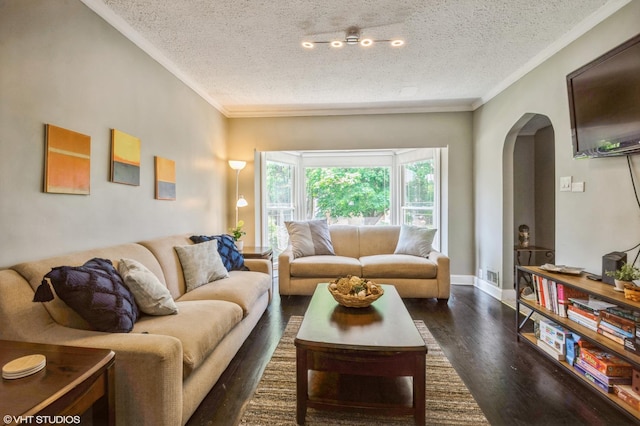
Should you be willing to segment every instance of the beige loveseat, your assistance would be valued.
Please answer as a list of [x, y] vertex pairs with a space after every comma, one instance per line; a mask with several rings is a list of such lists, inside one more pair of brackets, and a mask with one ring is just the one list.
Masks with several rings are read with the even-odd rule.
[[[118, 425], [160, 425], [173, 426], [185, 424], [229, 364], [268, 306], [272, 287], [271, 262], [259, 259], [246, 259], [245, 264], [251, 271], [231, 271], [229, 277], [206, 284], [185, 294], [185, 281], [180, 261], [173, 247], [192, 244], [188, 236], [178, 235], [136, 243], [125, 244], [20, 264], [0, 272], [0, 339], [111, 349], [115, 352], [115, 382], [116, 416]], [[122, 258], [134, 259], [146, 266], [168, 289], [179, 307], [176, 315], [157, 316], [141, 315], [130, 333], [108, 333], [89, 330], [86, 322], [58, 298], [46, 303], [33, 303], [34, 291], [51, 268], [64, 265], [78, 266], [95, 257], [109, 259], [115, 264]]]
[[283, 295], [311, 295], [318, 283], [330, 281], [340, 276], [353, 275], [371, 279], [377, 283], [394, 285], [402, 297], [413, 298], [429, 298], [448, 299], [450, 294], [450, 279], [449, 258], [434, 249], [425, 257], [403, 254], [394, 254], [399, 238], [401, 227], [388, 225], [380, 226], [330, 225], [329, 231], [335, 255], [317, 255], [294, 258], [293, 250], [291, 245], [278, 256], [279, 292]]

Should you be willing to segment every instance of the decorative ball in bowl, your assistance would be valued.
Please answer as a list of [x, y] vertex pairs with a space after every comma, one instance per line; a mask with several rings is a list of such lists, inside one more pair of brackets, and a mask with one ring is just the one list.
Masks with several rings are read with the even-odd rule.
[[328, 289], [336, 301], [342, 306], [349, 307], [363, 308], [369, 306], [384, 294], [383, 288], [372, 281], [355, 276], [348, 276], [338, 278], [329, 284]]

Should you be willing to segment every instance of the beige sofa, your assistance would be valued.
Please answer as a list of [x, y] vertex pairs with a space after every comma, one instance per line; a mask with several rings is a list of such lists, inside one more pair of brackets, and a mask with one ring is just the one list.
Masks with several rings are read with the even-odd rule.
[[[192, 244], [187, 235], [178, 235], [142, 242], [121, 245], [19, 264], [0, 272], [0, 339], [111, 349], [116, 353], [115, 370], [115, 392], [117, 425], [156, 425], [177, 426], [186, 422], [219, 378], [267, 308], [271, 296], [272, 280], [271, 262], [259, 259], [246, 259], [245, 264], [251, 271], [231, 271], [229, 277], [204, 285], [185, 294], [185, 281], [175, 246]], [[65, 265], [78, 266], [95, 257], [110, 259], [116, 265], [120, 258], [135, 259], [151, 270], [168, 289], [176, 302], [179, 311], [176, 315], [157, 316], [141, 315], [130, 333], [108, 333], [91, 331], [82, 318], [57, 298], [47, 303], [33, 303], [34, 291], [52, 267]]]
[[403, 298], [429, 298], [448, 299], [450, 294], [450, 279], [449, 258], [436, 250], [432, 250], [427, 257], [423, 257], [403, 254], [394, 254], [398, 242], [401, 226], [378, 226], [331, 225], [329, 231], [335, 255], [318, 255], [294, 258], [291, 245], [278, 256], [279, 292], [283, 295], [311, 295], [318, 283], [331, 281], [337, 277], [348, 275], [354, 275], [369, 279], [382, 284], [393, 284]]

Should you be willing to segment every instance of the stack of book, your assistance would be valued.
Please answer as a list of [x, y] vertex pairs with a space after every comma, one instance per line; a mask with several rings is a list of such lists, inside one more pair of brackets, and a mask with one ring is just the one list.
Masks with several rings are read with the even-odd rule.
[[602, 335], [622, 345], [625, 345], [625, 339], [631, 339], [635, 338], [636, 328], [636, 323], [632, 313], [618, 307], [608, 308], [599, 313], [600, 320], [598, 324], [597, 332]]
[[591, 344], [582, 341], [580, 345], [579, 355], [575, 360], [573, 367], [575, 371], [606, 392], [611, 393], [615, 392], [614, 385], [630, 385], [632, 381], [633, 368], [629, 363], [614, 355], [595, 347]]
[[600, 312], [604, 311], [608, 308], [617, 308], [616, 305], [593, 298], [594, 297], [580, 298], [570, 297], [569, 300], [567, 315], [569, 319], [597, 333], [600, 320]]
[[565, 360], [567, 340], [571, 335], [570, 331], [566, 330], [559, 325], [545, 318], [539, 319], [539, 336], [537, 341], [537, 345], [556, 360]]

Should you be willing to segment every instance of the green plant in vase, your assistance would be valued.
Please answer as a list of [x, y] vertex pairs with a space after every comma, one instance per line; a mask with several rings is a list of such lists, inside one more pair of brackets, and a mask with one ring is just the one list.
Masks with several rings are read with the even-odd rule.
[[230, 228], [231, 234], [234, 240], [235, 241], [239, 241], [242, 237], [242, 236], [246, 235], [246, 232], [242, 229], [244, 225], [244, 221], [243, 220], [239, 220], [234, 228]]
[[623, 263], [623, 265], [618, 269], [614, 271], [606, 271], [606, 275], [614, 278], [615, 289], [619, 291], [624, 291], [625, 283], [634, 286], [633, 281], [640, 279], [640, 269], [639, 269], [628, 263]]

